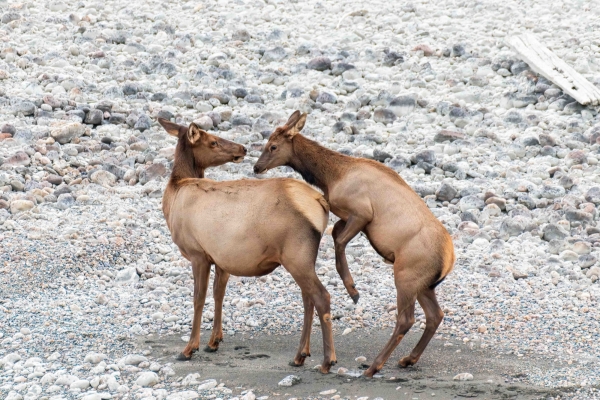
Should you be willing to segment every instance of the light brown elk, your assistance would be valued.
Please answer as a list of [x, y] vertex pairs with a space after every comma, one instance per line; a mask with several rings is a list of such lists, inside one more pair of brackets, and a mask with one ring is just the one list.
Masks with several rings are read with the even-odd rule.
[[216, 265], [213, 290], [215, 310], [213, 331], [205, 351], [216, 351], [222, 338], [222, 304], [229, 276], [260, 276], [268, 274], [282, 264], [300, 287], [304, 304], [304, 322], [299, 349], [291, 365], [301, 366], [310, 352], [309, 345], [312, 322], [315, 307], [321, 322], [324, 347], [324, 358], [320, 372], [327, 373], [336, 360], [333, 340], [330, 310], [330, 296], [316, 275], [315, 264], [320, 240], [327, 224], [329, 208], [323, 196], [304, 182], [292, 179], [247, 180], [218, 182], [204, 178], [204, 168], [243, 160], [246, 150], [243, 146], [207, 133], [194, 124], [186, 127], [159, 118], [160, 123], [169, 134], [178, 137], [173, 170], [163, 197], [163, 212], [174, 242], [179, 248], [182, 255], [192, 263], [194, 283], [194, 314], [190, 339], [178, 359], [188, 360], [199, 347], [201, 319], [206, 296], [211, 264]]
[[255, 173], [264, 173], [269, 169], [284, 165], [294, 168], [309, 183], [323, 190], [332, 212], [341, 219], [334, 225], [332, 233], [334, 240], [337, 270], [348, 292], [356, 303], [359, 295], [349, 270], [345, 253], [346, 246], [360, 231], [364, 232], [374, 249], [387, 261], [393, 263], [394, 277], [397, 293], [397, 309], [398, 315], [395, 329], [388, 343], [365, 372], [364, 376], [371, 377], [382, 368], [388, 358], [414, 323], [415, 300], [420, 302], [426, 316], [426, 328], [420, 340], [409, 356], [402, 358], [398, 365], [405, 367], [416, 363], [442, 321], [444, 314], [438, 304], [434, 289], [451, 272], [455, 260], [453, 244], [449, 234], [420, 198], [397, 173], [380, 163], [371, 160], [347, 156], [328, 149], [300, 134], [307, 116], [296, 111], [283, 127], [278, 127], [270, 137], [254, 168]]

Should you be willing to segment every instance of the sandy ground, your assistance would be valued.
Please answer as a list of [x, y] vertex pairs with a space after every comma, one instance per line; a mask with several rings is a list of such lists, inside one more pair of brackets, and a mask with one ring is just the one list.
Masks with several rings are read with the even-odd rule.
[[[173, 368], [178, 376], [184, 377], [191, 373], [199, 373], [202, 379], [214, 379], [228, 387], [234, 389], [234, 394], [252, 389], [258, 398], [265, 396], [276, 399], [303, 398], [309, 399], [330, 398], [335, 394], [319, 395], [324, 391], [336, 389], [339, 396], [350, 399], [362, 397], [390, 399], [444, 399], [467, 398], [490, 399], [540, 399], [566, 394], [556, 390], [524, 385], [519, 382], [534, 368], [552, 369], [561, 367], [540, 358], [520, 359], [513, 355], [492, 356], [484, 349], [457, 344], [449, 346], [447, 341], [434, 339], [417, 365], [407, 369], [398, 369], [394, 363], [415, 345], [419, 337], [419, 332], [410, 332], [395, 351], [378, 378], [369, 379], [335, 374], [339, 367], [346, 367], [350, 374], [358, 375], [362, 368], [354, 359], [359, 355], [365, 355], [370, 362], [387, 340], [389, 332], [380, 330], [363, 332], [345, 336], [337, 335], [335, 339], [338, 362], [329, 375], [323, 375], [311, 368], [319, 363], [322, 352], [320, 334], [313, 333], [311, 340], [312, 357], [308, 358], [305, 366], [298, 369], [287, 365], [292, 358], [299, 339], [299, 334], [291, 336], [251, 336], [247, 334], [238, 334], [226, 337], [217, 353], [198, 352], [190, 362], [175, 362], [174, 358], [185, 344], [178, 336], [156, 336], [140, 337], [136, 345], [143, 349], [151, 349], [152, 355], [165, 362], [174, 361]], [[286, 376], [292, 374], [301, 378], [301, 382], [291, 387], [279, 387], [278, 382]], [[452, 377], [461, 372], [471, 372], [474, 376], [474, 380], [464, 382], [454, 381]], [[209, 336], [204, 331], [203, 338]]]

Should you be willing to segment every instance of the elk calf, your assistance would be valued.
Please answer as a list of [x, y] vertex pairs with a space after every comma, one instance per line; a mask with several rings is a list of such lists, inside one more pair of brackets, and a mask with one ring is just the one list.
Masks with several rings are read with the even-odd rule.
[[422, 200], [397, 173], [380, 163], [371, 160], [347, 156], [328, 149], [300, 134], [307, 116], [295, 111], [285, 125], [277, 128], [271, 136], [254, 168], [255, 173], [261, 173], [278, 166], [286, 165], [297, 171], [309, 183], [323, 190], [332, 212], [341, 219], [334, 225], [332, 233], [334, 239], [337, 270], [348, 292], [354, 301], [358, 301], [359, 295], [349, 270], [345, 253], [346, 246], [360, 231], [364, 232], [374, 249], [386, 260], [394, 264], [394, 275], [397, 292], [397, 323], [392, 337], [364, 375], [371, 377], [380, 370], [395, 348], [414, 323], [414, 313], [415, 301], [419, 301], [426, 315], [426, 328], [421, 339], [410, 355], [400, 360], [399, 365], [404, 367], [416, 363], [440, 324], [444, 315], [437, 302], [434, 289], [452, 270], [455, 259], [452, 241], [444, 226], [438, 221]]
[[329, 208], [322, 195], [303, 182], [291, 179], [248, 180], [217, 182], [204, 178], [204, 168], [243, 160], [246, 150], [243, 146], [209, 134], [193, 124], [187, 128], [159, 118], [160, 123], [169, 134], [178, 137], [173, 170], [163, 197], [163, 212], [174, 242], [179, 248], [183, 256], [192, 262], [194, 282], [194, 314], [190, 339], [179, 358], [187, 361], [199, 347], [201, 319], [208, 285], [211, 264], [215, 265], [214, 295], [215, 311], [213, 331], [205, 351], [216, 351], [222, 338], [222, 304], [229, 275], [244, 276], [261, 276], [270, 273], [280, 265], [285, 267], [300, 287], [304, 304], [304, 322], [300, 345], [292, 365], [301, 366], [310, 353], [309, 342], [314, 310], [316, 308], [321, 323], [324, 347], [324, 358], [320, 372], [327, 373], [336, 360], [333, 340], [330, 310], [330, 296], [316, 275], [315, 264], [320, 240], [327, 224]]

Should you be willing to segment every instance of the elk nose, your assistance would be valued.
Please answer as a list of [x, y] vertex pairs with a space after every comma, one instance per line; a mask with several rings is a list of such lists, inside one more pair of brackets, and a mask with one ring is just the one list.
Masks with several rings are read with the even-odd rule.
[[246, 147], [243, 147], [243, 150], [244, 154], [247, 154], [248, 151]]
[[253, 169], [254, 171], [254, 173], [258, 174], [259, 170], [259, 168], [255, 165]]

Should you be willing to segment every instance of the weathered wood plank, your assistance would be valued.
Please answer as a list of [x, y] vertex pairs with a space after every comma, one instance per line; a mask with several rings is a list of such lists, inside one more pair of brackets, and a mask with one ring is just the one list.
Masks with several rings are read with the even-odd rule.
[[582, 105], [600, 105], [600, 89], [595, 86], [541, 43], [532, 34], [523, 34], [523, 35], [511, 37], [506, 40], [507, 44], [535, 71], [551, 81]]

